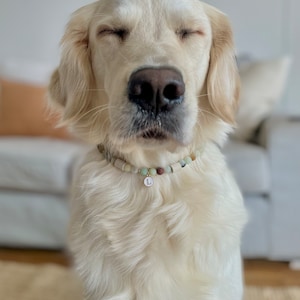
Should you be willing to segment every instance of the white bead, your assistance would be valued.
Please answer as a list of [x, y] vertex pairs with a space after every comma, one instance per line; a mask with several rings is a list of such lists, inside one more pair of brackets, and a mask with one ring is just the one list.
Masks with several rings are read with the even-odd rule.
[[137, 167], [131, 166], [131, 173], [136, 174], [138, 174], [139, 170]]
[[126, 164], [126, 162], [122, 161], [124, 160], [118, 159], [114, 162], [114, 166], [119, 169], [123, 171], [123, 169]]

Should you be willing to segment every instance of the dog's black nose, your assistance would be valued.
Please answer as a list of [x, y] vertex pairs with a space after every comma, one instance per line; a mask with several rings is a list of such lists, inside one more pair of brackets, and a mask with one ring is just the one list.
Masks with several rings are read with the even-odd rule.
[[158, 114], [161, 112], [167, 112], [172, 110], [177, 105], [181, 104], [184, 99], [185, 87], [181, 74], [173, 68], [145, 68], [140, 70], [139, 70], [131, 75], [128, 85], [128, 96], [129, 100], [139, 106], [144, 110]]

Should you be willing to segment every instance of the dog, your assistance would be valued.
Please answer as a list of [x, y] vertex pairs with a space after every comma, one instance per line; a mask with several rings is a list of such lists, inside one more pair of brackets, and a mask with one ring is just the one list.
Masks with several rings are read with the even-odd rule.
[[84, 285], [85, 300], [242, 300], [243, 282], [240, 248], [240, 236], [247, 218], [241, 194], [227, 166], [220, 149], [234, 126], [239, 94], [239, 80], [235, 59], [231, 26], [226, 16], [216, 9], [198, 0], [99, 0], [80, 9], [73, 14], [62, 39], [62, 51], [60, 64], [51, 77], [49, 88], [49, 100], [62, 114], [62, 124], [68, 125], [75, 135], [92, 145], [93, 150], [86, 155], [76, 173], [71, 194], [70, 248], [76, 269]]

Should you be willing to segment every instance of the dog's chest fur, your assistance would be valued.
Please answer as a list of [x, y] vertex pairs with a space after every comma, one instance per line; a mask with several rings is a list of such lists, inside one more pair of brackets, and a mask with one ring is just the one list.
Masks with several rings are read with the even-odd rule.
[[[244, 216], [241, 204], [233, 205], [229, 203], [236, 200], [235, 184], [232, 189], [232, 200], [227, 186], [231, 184], [231, 176], [225, 175], [224, 163], [216, 164], [213, 171], [207, 168], [205, 162], [197, 163], [182, 170], [177, 174], [170, 174], [155, 178], [154, 187], [146, 188], [143, 184], [143, 178], [138, 175], [123, 173], [115, 169], [104, 160], [99, 160], [96, 156], [84, 165], [76, 185], [85, 188], [76, 188], [71, 228], [71, 248], [77, 255], [77, 266], [92, 291], [99, 288], [104, 289], [103, 282], [93, 282], [89, 274], [100, 277], [112, 275], [121, 292], [126, 281], [134, 282], [130, 286], [142, 286], [145, 294], [137, 299], [178, 299], [194, 299], [192, 294], [198, 295], [210, 285], [209, 277], [219, 273], [224, 266], [223, 257], [228, 257], [228, 253], [236, 248]], [[162, 298], [154, 296], [154, 291], [146, 291], [152, 287], [160, 286], [171, 294]], [[223, 178], [216, 172], [216, 165], [220, 169]], [[226, 190], [226, 200], [221, 193]], [[179, 296], [185, 290], [188, 294]], [[196, 285], [190, 283], [200, 281]], [[211, 278], [213, 283], [217, 278]], [[85, 258], [82, 263], [78, 260]], [[227, 236], [225, 241], [223, 235]]]

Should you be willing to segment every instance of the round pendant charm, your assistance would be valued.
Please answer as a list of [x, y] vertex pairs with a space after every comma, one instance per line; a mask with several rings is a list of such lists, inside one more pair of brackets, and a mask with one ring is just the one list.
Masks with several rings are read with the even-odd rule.
[[144, 185], [147, 187], [152, 187], [154, 183], [154, 181], [152, 177], [148, 176], [144, 179]]

